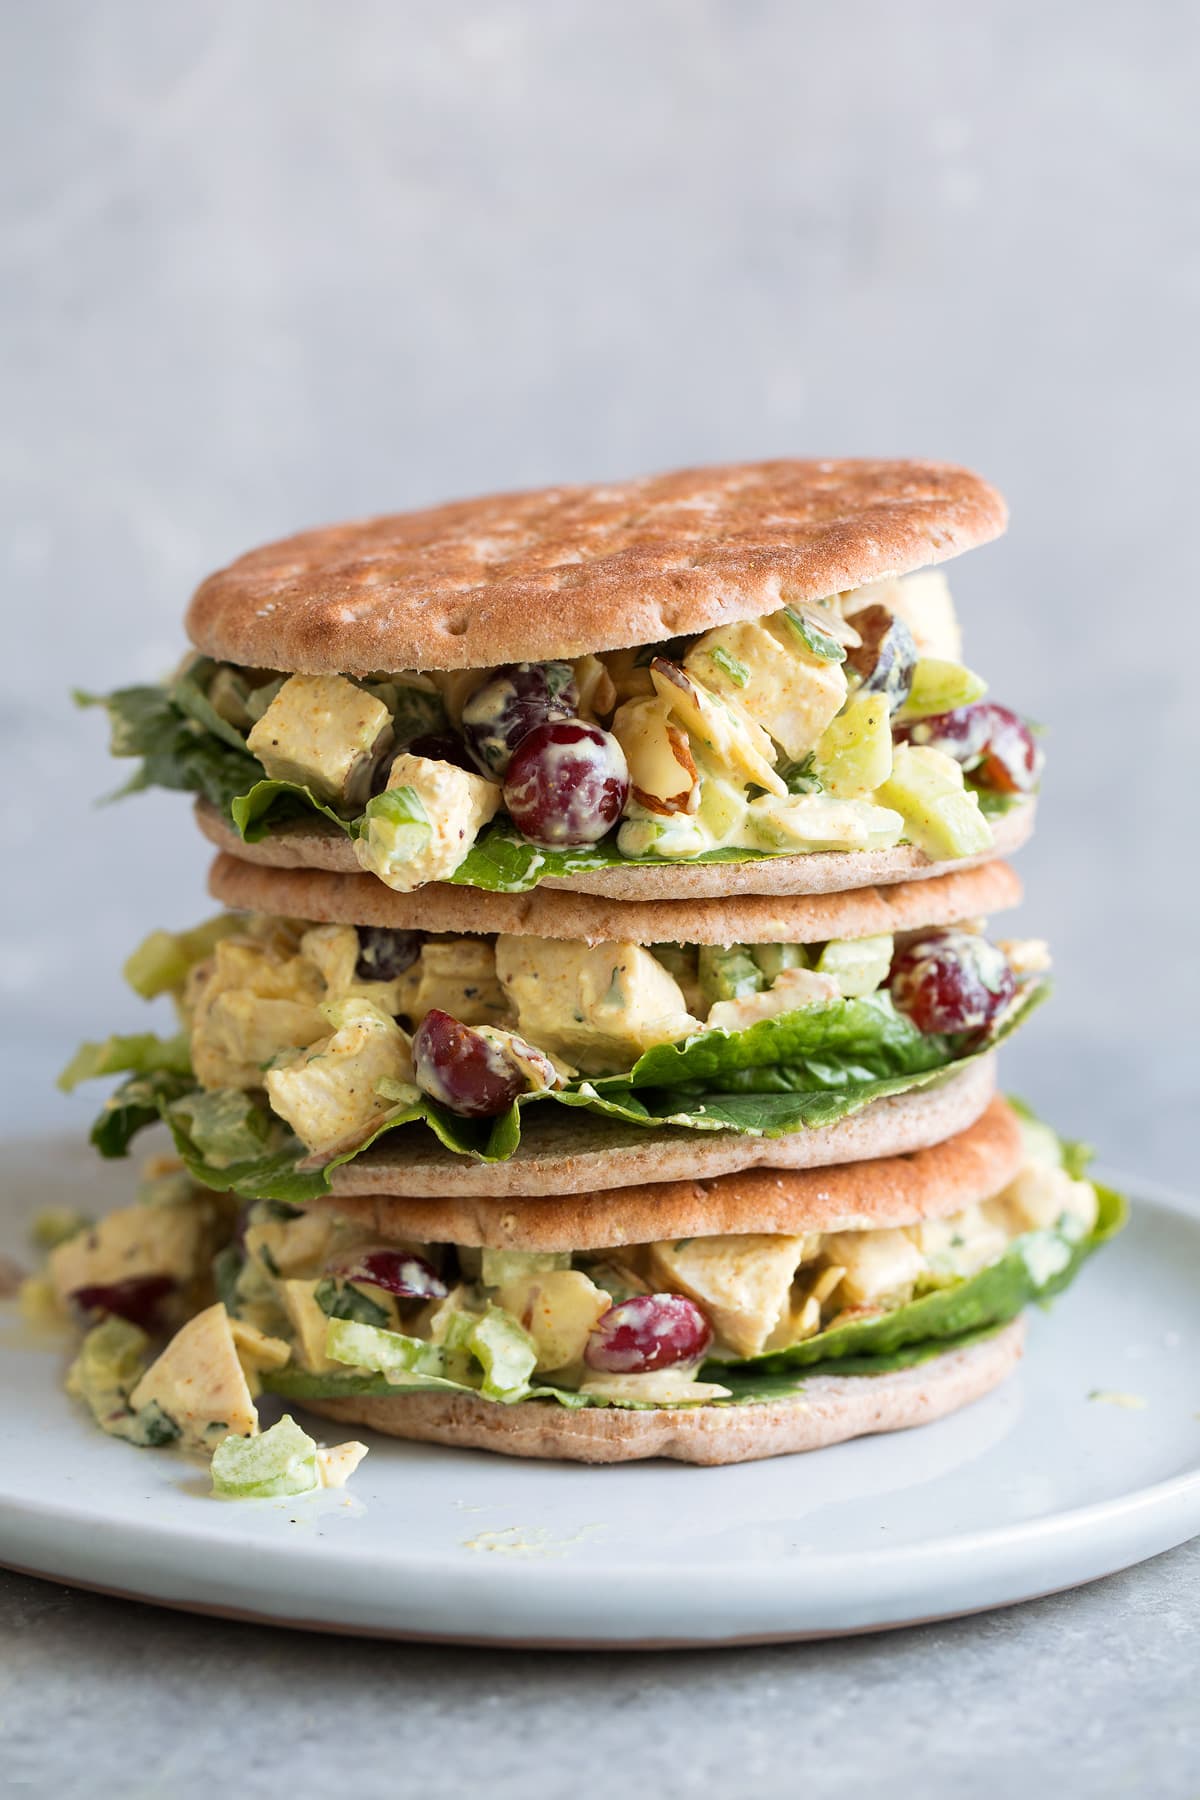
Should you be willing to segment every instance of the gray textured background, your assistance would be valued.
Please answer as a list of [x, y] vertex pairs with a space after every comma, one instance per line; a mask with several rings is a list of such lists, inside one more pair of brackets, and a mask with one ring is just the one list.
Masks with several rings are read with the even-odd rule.
[[96, 813], [91, 801], [112, 783], [97, 716], [72, 716], [63, 690], [157, 675], [179, 652], [178, 614], [197, 578], [246, 546], [305, 523], [505, 484], [618, 474], [694, 460], [786, 453], [918, 453], [977, 465], [1011, 497], [1011, 535], [954, 571], [970, 655], [1003, 697], [1053, 726], [1041, 836], [1024, 858], [1027, 928], [1051, 937], [1060, 963], [1057, 999], [1009, 1056], [1010, 1080], [1122, 1163], [1182, 1180], [1198, 982], [1184, 865], [1194, 824], [1198, 611], [1188, 592], [1200, 444], [1196, 429], [1200, 16], [1190, 5], [853, 0], [835, 7], [704, 0], [439, 4], [44, 4], [4, 9], [3, 335], [6, 594], [18, 629], [2, 672], [5, 747], [30, 773], [5, 785], [3, 980], [22, 1090], [3, 1084], [10, 1122], [85, 1117], [38, 1090], [79, 1032], [133, 1023], [116, 964], [145, 926], [194, 920], [205, 859], [178, 798], [153, 797]]
[[[2, 984], [5, 1124], [81, 1122], [91, 1102], [62, 1103], [46, 1085], [76, 1036], [134, 1022], [115, 965], [146, 926], [197, 918], [204, 858], [179, 799], [157, 796], [96, 813], [92, 798], [112, 783], [98, 718], [73, 716], [64, 689], [155, 676], [177, 656], [179, 611], [197, 578], [247, 545], [305, 523], [505, 484], [608, 475], [696, 460], [789, 453], [916, 453], [975, 464], [1011, 497], [1012, 533], [955, 572], [971, 657], [1001, 697], [1053, 725], [1041, 835], [1024, 857], [1026, 928], [1052, 937], [1060, 968], [1057, 998], [1009, 1054], [1010, 1080], [1117, 1162], [1181, 1182], [1192, 1180], [1197, 962], [1193, 949], [1198, 615], [1188, 571], [1195, 558], [1200, 13], [1182, 0], [1113, 5], [1090, 0], [844, 0], [836, 6], [725, 0], [494, 0], [469, 4], [41, 2], [0, 8], [4, 537]], [[838, 1670], [910, 1680], [919, 1717], [993, 1731], [995, 1657], [1024, 1638], [1015, 1619], [834, 1655]], [[1129, 1583], [1028, 1615], [1060, 1705], [1059, 1659], [1086, 1657], [1093, 1719], [1087, 1793], [1134, 1792], [1137, 1763], [1111, 1761], [1102, 1728], [1128, 1677], [1106, 1641], [1140, 1589]], [[1190, 1581], [1174, 1657], [1153, 1665], [1159, 1708], [1196, 1648], [1195, 1562], [1174, 1558], [1164, 1592]], [[804, 1708], [803, 1664], [759, 1651], [750, 1688]], [[88, 1637], [130, 1615], [33, 1606], [13, 1619]], [[462, 1704], [486, 1673], [442, 1659]], [[1069, 1792], [1073, 1740], [1059, 1735], [1049, 1761]], [[1130, 1713], [1125, 1743], [1148, 1741], [1155, 1708]], [[1181, 1756], [1184, 1712], [1153, 1753]], [[183, 1627], [156, 1626], [151, 1641], [182, 1652]], [[738, 1765], [749, 1782], [765, 1753], [761, 1735]], [[1164, 1762], [1155, 1793], [1184, 1792]]]

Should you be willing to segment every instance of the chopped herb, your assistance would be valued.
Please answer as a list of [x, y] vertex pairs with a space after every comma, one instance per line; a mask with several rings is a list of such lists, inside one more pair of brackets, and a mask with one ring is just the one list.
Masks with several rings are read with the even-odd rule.
[[330, 1318], [347, 1320], [387, 1329], [392, 1322], [390, 1313], [352, 1283], [341, 1283], [331, 1278], [319, 1282], [314, 1292], [314, 1299], [323, 1312]]
[[811, 614], [801, 612], [791, 607], [784, 607], [783, 612], [789, 624], [811, 654], [822, 660], [842, 662], [846, 659], [846, 649], [820, 625]]
[[750, 679], [750, 671], [746, 665], [721, 646], [715, 646], [709, 653], [712, 661], [740, 688], [746, 687]]

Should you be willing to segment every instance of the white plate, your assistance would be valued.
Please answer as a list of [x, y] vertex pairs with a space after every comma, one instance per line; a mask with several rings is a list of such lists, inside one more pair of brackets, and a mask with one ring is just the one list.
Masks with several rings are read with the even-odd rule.
[[[202, 1472], [168, 1452], [137, 1451], [92, 1429], [61, 1392], [62, 1342], [35, 1342], [4, 1308], [0, 1330], [4, 1452], [0, 1460], [0, 1561], [13, 1568], [176, 1606], [343, 1631], [501, 1643], [583, 1645], [708, 1645], [864, 1631], [999, 1606], [1094, 1579], [1167, 1549], [1200, 1531], [1200, 1208], [1177, 1197], [1141, 1194], [1127, 1233], [1096, 1258], [1050, 1315], [1035, 1315], [1022, 1371], [988, 1399], [939, 1424], [807, 1455], [724, 1469], [648, 1464], [592, 1470], [377, 1440], [348, 1491], [277, 1502], [221, 1503], [209, 1497]], [[98, 1212], [127, 1196], [131, 1165], [98, 1166], [83, 1148], [24, 1144], [4, 1152], [14, 1251], [20, 1212], [68, 1202]]]

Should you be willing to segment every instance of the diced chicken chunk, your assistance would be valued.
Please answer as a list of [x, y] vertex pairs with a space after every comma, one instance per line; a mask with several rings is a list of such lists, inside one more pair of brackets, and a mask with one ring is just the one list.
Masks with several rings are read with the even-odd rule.
[[766, 729], [789, 758], [799, 761], [812, 750], [847, 698], [847, 681], [841, 661], [821, 659], [808, 653], [787, 620], [764, 619], [722, 625], [694, 642], [683, 663], [686, 670]]
[[888, 1228], [832, 1234], [823, 1239], [821, 1260], [842, 1267], [845, 1271], [836, 1293], [837, 1301], [845, 1307], [894, 1305], [907, 1300], [925, 1267], [925, 1261], [919, 1249], [901, 1228]]
[[836, 799], [824, 794], [776, 795], [764, 794], [751, 801], [747, 811], [747, 824], [762, 846], [774, 851], [863, 850], [892, 848], [900, 839], [905, 821], [898, 811], [866, 801]]
[[318, 970], [303, 957], [286, 954], [274, 946], [236, 937], [219, 941], [212, 956], [194, 971], [188, 983], [192, 1063], [198, 1082], [207, 1089], [232, 1088], [248, 1089], [262, 1085], [264, 1066], [281, 1053], [302, 1049], [326, 1033], [327, 1027], [318, 1009], [325, 988]]
[[564, 1057], [583, 1071], [593, 1073], [626, 1070], [646, 1048], [680, 1040], [699, 1028], [699, 1022], [688, 1013], [680, 986], [656, 958], [638, 945], [606, 943], [594, 946], [578, 941], [499, 936], [496, 943], [497, 974], [517, 1014], [519, 1031], [538, 1047]]
[[1090, 1182], [1072, 1178], [1065, 1170], [1039, 1162], [1029, 1162], [1010, 1185], [988, 1205], [990, 1210], [1007, 1224], [1008, 1230], [1014, 1234], [1053, 1228], [1064, 1220], [1082, 1237], [1094, 1228], [1098, 1213], [1098, 1202], [1095, 1188]]
[[198, 1314], [183, 1326], [139, 1381], [129, 1400], [134, 1413], [154, 1402], [179, 1428], [183, 1446], [208, 1451], [225, 1435], [250, 1435], [258, 1430], [257, 1414], [224, 1305], [219, 1303]]
[[928, 1220], [905, 1228], [933, 1276], [945, 1280], [967, 1278], [1002, 1257], [1010, 1235], [998, 1221], [979, 1205], [972, 1205], [946, 1218]]
[[248, 735], [247, 744], [272, 779], [291, 781], [308, 787], [323, 800], [361, 807], [369, 796], [371, 776], [392, 742], [392, 721], [387, 706], [341, 675], [293, 675], [287, 680]]
[[483, 936], [426, 940], [417, 961], [397, 982], [397, 1011], [410, 1019], [414, 1029], [431, 1009], [441, 1009], [463, 1023], [475, 1026], [502, 1024], [512, 1018], [510, 1005], [497, 975], [495, 946]]
[[537, 1346], [537, 1369], [547, 1371], [561, 1370], [581, 1361], [588, 1338], [598, 1321], [611, 1306], [611, 1297], [581, 1272], [567, 1269], [543, 1271], [513, 1277], [498, 1289], [499, 1304], [520, 1321]]
[[763, 1349], [786, 1305], [795, 1273], [805, 1254], [807, 1240], [802, 1236], [778, 1234], [746, 1234], [695, 1238], [655, 1243], [649, 1247], [651, 1277], [665, 1288], [691, 1296], [709, 1318], [721, 1342], [739, 1356], [755, 1356]]
[[351, 1000], [329, 1009], [340, 1017], [336, 1030], [290, 1064], [267, 1071], [265, 1083], [272, 1107], [312, 1151], [360, 1142], [388, 1109], [388, 1103], [379, 1098], [378, 1083], [385, 1078], [398, 1082], [412, 1082], [412, 1062], [409, 1038], [393, 1021], [368, 1002]]
[[396, 891], [410, 891], [426, 883], [449, 878], [469, 852], [483, 826], [490, 821], [500, 806], [501, 790], [497, 784], [450, 764], [404, 753], [393, 759], [386, 790], [368, 815], [364, 834], [355, 840], [355, 853], [360, 864]]
[[47, 1267], [57, 1296], [64, 1303], [81, 1290], [156, 1276], [167, 1276], [182, 1287], [192, 1283], [202, 1271], [212, 1250], [210, 1214], [205, 1206], [187, 1205], [168, 1206], [135, 1205], [112, 1212], [93, 1225], [62, 1242], [51, 1253]]

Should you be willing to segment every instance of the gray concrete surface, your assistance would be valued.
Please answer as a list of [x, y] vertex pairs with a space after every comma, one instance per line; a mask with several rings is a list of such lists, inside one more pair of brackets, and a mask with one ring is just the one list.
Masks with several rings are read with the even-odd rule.
[[[490, 487], [773, 453], [920, 453], [976, 464], [1011, 496], [1011, 535], [955, 572], [971, 658], [1004, 697], [1053, 727], [1041, 833], [1021, 862], [1030, 892], [1022, 923], [1055, 943], [1058, 996], [1008, 1055], [1009, 1081], [1120, 1165], [1193, 1184], [1198, 619], [1190, 575], [1200, 451], [1196, 428], [1200, 13], [1174, 1], [858, 0], [826, 7], [775, 0], [462, 0], [458, 3], [44, 0], [0, 9], [0, 335], [5, 655], [0, 663], [2, 1127], [82, 1124], [90, 1101], [55, 1097], [49, 1080], [77, 1036], [134, 1021], [116, 966], [145, 927], [199, 917], [204, 856], [178, 799], [155, 796], [97, 812], [92, 800], [112, 784], [97, 719], [72, 713], [64, 690], [154, 676], [179, 652], [178, 611], [200, 575], [249, 544], [303, 523]], [[759, 1792], [781, 1756], [819, 1792], [849, 1792], [876, 1768], [908, 1767], [927, 1792], [1008, 1793], [1022, 1768], [1069, 1793], [1158, 1793], [1196, 1791], [1194, 1723], [1197, 1559], [1193, 1551], [1071, 1599], [885, 1643], [624, 1666], [347, 1647], [175, 1620], [10, 1581], [0, 1591], [7, 1660], [0, 1727], [37, 1787], [36, 1726], [50, 1756], [98, 1771], [96, 1791], [200, 1792], [182, 1729], [193, 1682], [205, 1698], [207, 1769], [271, 1757], [284, 1727], [326, 1777], [361, 1745], [422, 1770], [423, 1792], [456, 1792], [453, 1768], [514, 1794], [547, 1767], [604, 1773], [638, 1735], [661, 1792], [687, 1792], [716, 1770], [728, 1792]], [[130, 1732], [148, 1756], [118, 1773]]]
[[550, 1800], [611, 1790], [660, 1796], [812, 1794], [823, 1800], [855, 1800], [884, 1793], [1008, 1800], [1017, 1794], [1098, 1800], [1195, 1800], [1200, 1759], [1200, 1722], [1195, 1679], [1200, 1650], [1200, 1543], [1078, 1592], [984, 1617], [873, 1637], [807, 1645], [659, 1655], [505, 1653], [298, 1636], [160, 1612], [0, 1574], [0, 1616], [23, 1650], [0, 1679], [5, 1779], [43, 1793], [142, 1800], [186, 1800], [225, 1793], [248, 1799], [333, 1788], [368, 1800], [397, 1795], [449, 1800], [473, 1793], [505, 1800], [535, 1793]]

